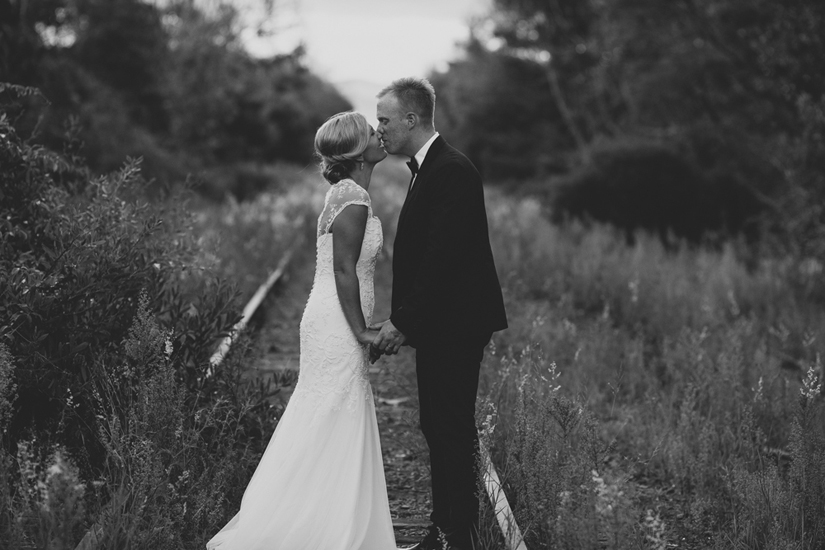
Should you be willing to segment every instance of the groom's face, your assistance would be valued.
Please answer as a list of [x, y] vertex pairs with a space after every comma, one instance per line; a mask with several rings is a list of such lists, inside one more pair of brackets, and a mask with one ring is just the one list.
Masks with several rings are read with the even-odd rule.
[[392, 93], [388, 93], [379, 99], [377, 106], [377, 118], [379, 123], [377, 130], [381, 138], [386, 151], [391, 154], [410, 154], [405, 151], [408, 144], [410, 135], [406, 119], [406, 114], [403, 109], [398, 100]]

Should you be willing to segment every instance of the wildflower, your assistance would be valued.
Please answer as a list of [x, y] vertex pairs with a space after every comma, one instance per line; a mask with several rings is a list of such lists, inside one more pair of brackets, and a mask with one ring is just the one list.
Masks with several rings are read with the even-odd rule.
[[529, 376], [530, 375], [526, 374], [521, 377], [521, 378], [518, 385], [518, 391], [520, 395], [524, 393], [524, 389], [527, 384], [529, 380]]
[[558, 380], [560, 376], [560, 373], [555, 362], [551, 362], [550, 366], [548, 368], [548, 376], [541, 375], [542, 380], [549, 383], [549, 389], [551, 393], [555, 393], [559, 391], [561, 387], [558, 383]]
[[482, 425], [482, 434], [487, 438], [491, 437], [495, 429], [495, 425], [494, 418], [495, 410], [493, 405], [490, 406], [494, 409], [490, 414], [486, 415], [485, 419]]
[[603, 477], [599, 475], [596, 470], [592, 470], [591, 473], [593, 481], [595, 485], [594, 490], [596, 493], [596, 507], [597, 511], [600, 516], [606, 516], [612, 513], [620, 503], [620, 499], [624, 496], [624, 492], [619, 487], [619, 483], [606, 483]]
[[818, 354], [817, 356], [816, 366], [812, 365], [808, 369], [806, 378], [803, 381], [803, 387], [799, 389], [804, 398], [809, 401], [813, 400], [821, 391], [822, 383], [819, 378], [818, 371], [821, 367], [820, 358]]
[[66, 405], [70, 408], [77, 408], [78, 404], [74, 402], [73, 395], [71, 388], [67, 388], [66, 392], [67, 394], [66, 401]]
[[48, 468], [47, 473], [49, 477], [60, 475], [64, 471], [61, 463], [58, 459]]
[[763, 391], [763, 378], [761, 375], [760, 377], [756, 388], [754, 388], [754, 401], [757, 402], [761, 400], [762, 399]]
[[447, 550], [449, 547], [446, 539], [446, 535], [440, 528], [436, 528], [438, 529], [438, 539], [440, 546], [441, 544], [442, 549]]
[[171, 340], [167, 337], [165, 341], [165, 354], [168, 360], [170, 358], [173, 352], [173, 345]]
[[645, 539], [651, 543], [651, 547], [655, 550], [665, 550], [667, 547], [667, 541], [665, 535], [665, 523], [660, 517], [658, 511], [654, 517], [652, 509], [648, 509], [645, 518], [643, 525], [645, 532]]
[[639, 298], [639, 286], [640, 282], [637, 273], [632, 280], [628, 283], [628, 287], [630, 291], [631, 297], [631, 303], [636, 304]]

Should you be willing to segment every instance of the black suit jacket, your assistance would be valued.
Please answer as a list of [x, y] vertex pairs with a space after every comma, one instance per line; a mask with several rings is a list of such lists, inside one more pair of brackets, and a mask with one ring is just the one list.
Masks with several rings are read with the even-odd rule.
[[507, 326], [502, 294], [491, 251], [481, 178], [475, 167], [468, 159], [439, 136], [430, 147], [400, 213], [393, 251], [392, 323], [405, 335], [412, 346], [460, 341], [473, 342]]

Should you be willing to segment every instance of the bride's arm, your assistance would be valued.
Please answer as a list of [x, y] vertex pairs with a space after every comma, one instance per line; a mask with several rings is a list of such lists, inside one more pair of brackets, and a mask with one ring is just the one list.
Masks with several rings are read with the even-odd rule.
[[331, 231], [333, 235], [333, 267], [338, 297], [347, 322], [358, 340], [365, 344], [372, 343], [377, 332], [367, 328], [361, 306], [359, 281], [357, 277], [356, 266], [361, 250], [367, 221], [368, 211], [366, 206], [353, 204], [345, 207], [335, 218]]

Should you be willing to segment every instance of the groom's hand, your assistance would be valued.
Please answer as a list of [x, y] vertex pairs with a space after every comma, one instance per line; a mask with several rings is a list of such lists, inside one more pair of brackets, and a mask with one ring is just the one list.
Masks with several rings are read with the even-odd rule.
[[386, 320], [381, 327], [378, 335], [373, 342], [374, 347], [383, 354], [390, 355], [397, 354], [400, 348], [406, 341], [406, 337], [394, 326], [390, 320]]
[[379, 322], [370, 324], [368, 328], [372, 330], [375, 330], [380, 331], [384, 324], [386, 324], [389, 320]]
[[369, 360], [370, 364], [374, 364], [381, 357], [381, 353], [373, 344], [369, 344]]

